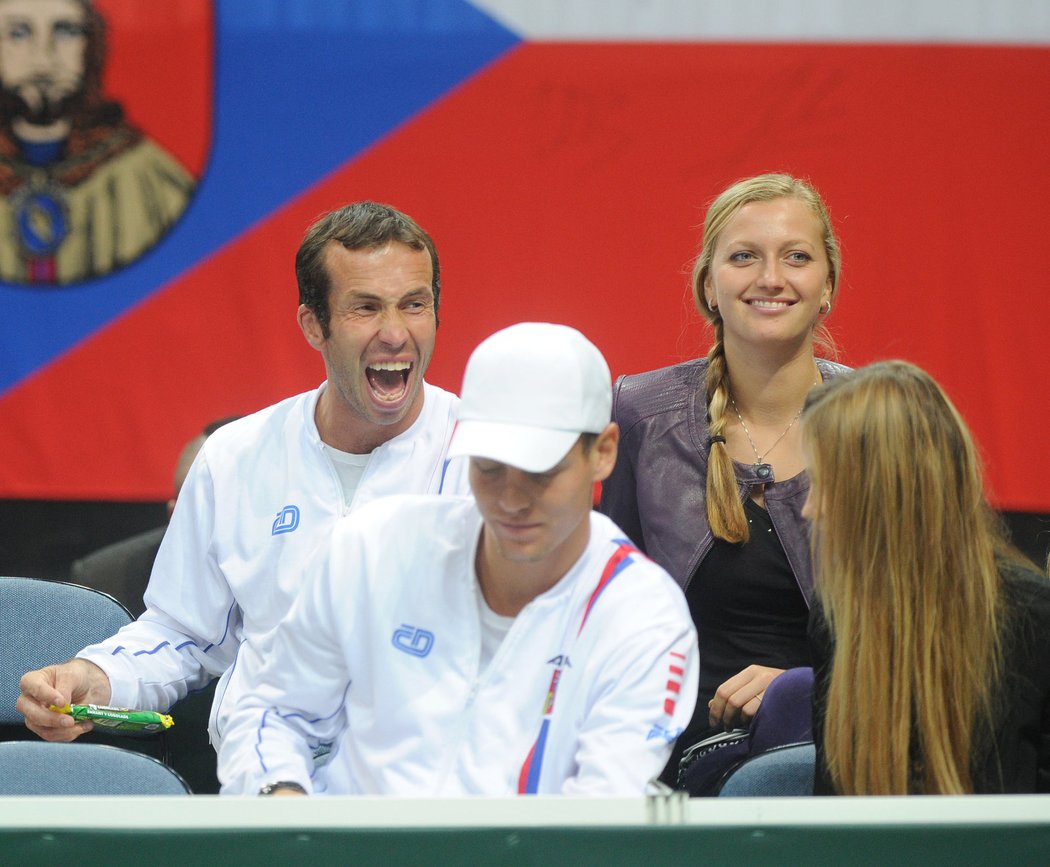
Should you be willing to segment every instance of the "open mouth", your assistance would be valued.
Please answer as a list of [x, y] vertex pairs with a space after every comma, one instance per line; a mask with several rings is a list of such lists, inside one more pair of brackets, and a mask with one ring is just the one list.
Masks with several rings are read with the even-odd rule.
[[366, 368], [366, 378], [373, 393], [379, 401], [393, 403], [402, 399], [407, 391], [409, 374], [412, 366], [411, 362], [405, 361], [396, 362], [376, 362], [369, 364]]

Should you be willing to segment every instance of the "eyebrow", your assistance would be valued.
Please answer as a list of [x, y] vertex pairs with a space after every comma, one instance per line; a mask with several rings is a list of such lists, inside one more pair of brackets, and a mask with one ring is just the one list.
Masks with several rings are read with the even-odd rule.
[[[388, 299], [388, 296], [369, 290], [352, 288], [347, 291], [350, 298], [383, 301]], [[417, 295], [424, 295], [433, 298], [433, 288], [428, 284], [417, 287], [409, 289], [397, 296], [394, 300], [402, 300]]]
[[[760, 242], [748, 239], [727, 239], [726, 246], [737, 245], [751, 247], [763, 246]], [[802, 245], [813, 246], [820, 246], [820, 244], [815, 244], [811, 241], [804, 238], [798, 238], [785, 241], [777, 246], [786, 247]]]

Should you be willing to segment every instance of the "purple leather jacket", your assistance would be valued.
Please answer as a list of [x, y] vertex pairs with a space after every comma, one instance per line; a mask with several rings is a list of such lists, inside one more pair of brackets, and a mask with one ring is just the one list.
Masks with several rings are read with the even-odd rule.
[[[612, 475], [603, 483], [600, 510], [614, 520], [643, 552], [666, 569], [684, 589], [714, 540], [706, 517], [705, 497], [708, 445], [706, 418], [706, 357], [641, 374], [619, 377], [613, 388], [613, 418], [621, 428], [620, 450]], [[807, 605], [813, 589], [808, 523], [800, 515], [809, 487], [805, 472], [794, 477], [765, 487], [764, 503]], [[749, 466], [737, 462], [735, 467], [742, 502], [752, 485], [762, 483]], [[818, 358], [817, 364], [824, 381], [848, 370], [845, 366]]]

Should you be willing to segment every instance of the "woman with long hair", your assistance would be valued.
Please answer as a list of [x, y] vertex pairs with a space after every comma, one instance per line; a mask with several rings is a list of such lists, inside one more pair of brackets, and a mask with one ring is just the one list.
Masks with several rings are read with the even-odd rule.
[[839, 247], [826, 206], [810, 183], [785, 174], [766, 174], [735, 182], [710, 203], [704, 223], [702, 249], [694, 264], [692, 286], [695, 303], [714, 331], [708, 356], [654, 371], [619, 378], [614, 387], [614, 416], [622, 432], [617, 468], [603, 486], [601, 507], [645, 553], [666, 568], [684, 589], [698, 631], [701, 660], [700, 695], [693, 720], [681, 737], [663, 778], [672, 780], [681, 750], [715, 731], [746, 725], [758, 709], [765, 688], [783, 669], [810, 664], [806, 628], [812, 586], [808, 526], [800, 514], [808, 488], [797, 421], [810, 388], [843, 372], [843, 366], [816, 356], [816, 349], [831, 346], [823, 324], [835, 301], [842, 267]]
[[801, 418], [812, 489], [804, 513], [813, 521], [818, 600], [811, 625], [814, 660], [814, 733], [818, 756], [817, 793], [865, 794], [943, 794], [1050, 791], [1050, 581], [1007, 544], [999, 521], [985, 502], [978, 454], [964, 421], [936, 382], [919, 368], [901, 361], [872, 364], [813, 392]]

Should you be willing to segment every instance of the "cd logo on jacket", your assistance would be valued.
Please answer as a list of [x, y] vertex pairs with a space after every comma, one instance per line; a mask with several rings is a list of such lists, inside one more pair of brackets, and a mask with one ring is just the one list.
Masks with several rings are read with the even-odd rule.
[[427, 630], [406, 624], [402, 625], [392, 633], [392, 643], [395, 648], [410, 655], [422, 658], [427, 656], [431, 651], [434, 641], [434, 634]]

